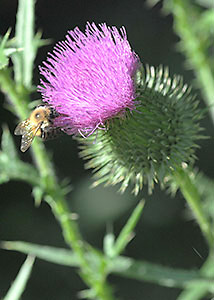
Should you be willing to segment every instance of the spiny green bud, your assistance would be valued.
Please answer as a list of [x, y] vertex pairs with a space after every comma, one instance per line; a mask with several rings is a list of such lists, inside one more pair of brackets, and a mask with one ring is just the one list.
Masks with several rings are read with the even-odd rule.
[[195, 158], [194, 152], [196, 147], [195, 140], [201, 137], [199, 133], [201, 129], [199, 123], [202, 114], [198, 107], [198, 101], [190, 94], [191, 90], [183, 81], [182, 77], [178, 76], [170, 78], [168, 69], [161, 66], [157, 68], [147, 66], [139, 69], [136, 75], [136, 88], [137, 94], [136, 103], [136, 110], [132, 111], [127, 111], [126, 116], [115, 118], [108, 121], [108, 126], [107, 130], [100, 130], [87, 138], [78, 138], [80, 145], [80, 156], [89, 161], [85, 164], [86, 168], [93, 168], [95, 172], [95, 179], [94, 186], [103, 182], [109, 185], [114, 185], [121, 182], [121, 189], [122, 193], [130, 183], [134, 184], [133, 192], [137, 194], [144, 184], [148, 185], [149, 192], [153, 190], [154, 182], [160, 183], [163, 188], [168, 176], [177, 168], [181, 168], [182, 163], [192, 163]]

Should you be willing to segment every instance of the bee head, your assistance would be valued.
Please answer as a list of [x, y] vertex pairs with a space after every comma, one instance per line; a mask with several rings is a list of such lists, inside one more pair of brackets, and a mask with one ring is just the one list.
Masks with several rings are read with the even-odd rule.
[[30, 120], [37, 122], [39, 122], [44, 120], [49, 117], [50, 111], [49, 107], [44, 106], [40, 106], [38, 107], [32, 112], [30, 116]]

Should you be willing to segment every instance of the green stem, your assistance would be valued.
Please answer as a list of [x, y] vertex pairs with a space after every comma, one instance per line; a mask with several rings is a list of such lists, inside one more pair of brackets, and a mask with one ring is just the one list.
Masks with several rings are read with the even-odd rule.
[[[208, 107], [210, 107], [210, 113], [214, 123], [214, 79], [213, 75], [211, 71], [210, 63], [206, 55], [203, 50], [203, 47], [194, 26], [196, 21], [194, 17], [195, 10], [194, 6], [190, 4], [190, 1], [174, 0], [170, 6], [170, 10], [173, 14], [175, 23], [175, 30], [181, 38], [182, 47], [190, 64], [194, 71], [198, 81], [203, 93], [205, 101]], [[197, 17], [200, 17], [199, 13]]]
[[[32, 154], [40, 174], [40, 180], [46, 194], [45, 199], [51, 207], [54, 215], [59, 222], [63, 233], [64, 238], [69, 247], [72, 248], [77, 256], [80, 263], [81, 277], [94, 291], [97, 299], [104, 300], [111, 300], [113, 297], [110, 290], [105, 282], [106, 276], [105, 270], [103, 270], [103, 278], [98, 283], [94, 268], [93, 267], [86, 258], [86, 246], [81, 236], [76, 222], [72, 220], [70, 211], [61, 188], [57, 181], [53, 167], [42, 142], [37, 139], [35, 139], [31, 147]], [[15, 84], [11, 78], [8, 70], [0, 70], [0, 86], [3, 92], [8, 95], [13, 108], [18, 117], [22, 120], [29, 114], [28, 104], [29, 92], [20, 87], [18, 91]]]
[[200, 227], [202, 232], [204, 235], [211, 250], [213, 249], [214, 245], [214, 233], [212, 229], [211, 225], [204, 211], [198, 190], [192, 179], [188, 170], [180, 169], [179, 169], [174, 172], [174, 177], [183, 195], [193, 212]]

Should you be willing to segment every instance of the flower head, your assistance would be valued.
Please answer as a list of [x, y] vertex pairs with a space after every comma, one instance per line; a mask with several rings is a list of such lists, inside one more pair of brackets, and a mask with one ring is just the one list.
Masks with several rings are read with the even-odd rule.
[[114, 117], [125, 113], [126, 109], [132, 110], [135, 109], [135, 101], [136, 95], [134, 78], [137, 70], [140, 64], [138, 56], [133, 52], [127, 39], [125, 28], [123, 27], [119, 30], [115, 27], [109, 27], [105, 24], [101, 24], [98, 28], [94, 23], [87, 23], [85, 33], [81, 32], [78, 26], [66, 36], [66, 40], [57, 44], [54, 49], [53, 54], [50, 54], [40, 71], [45, 80], [41, 80], [41, 85], [38, 87], [42, 94], [43, 101], [48, 103], [55, 108], [60, 115], [55, 121], [55, 125], [60, 127], [68, 134], [84, 133], [88, 134], [92, 133], [98, 128], [104, 125], [105, 121]]

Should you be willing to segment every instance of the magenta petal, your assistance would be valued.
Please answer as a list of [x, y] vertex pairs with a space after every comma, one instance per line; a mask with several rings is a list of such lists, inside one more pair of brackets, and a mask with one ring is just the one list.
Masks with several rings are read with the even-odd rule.
[[66, 36], [66, 40], [58, 43], [55, 47], [53, 53], [49, 55], [43, 67], [40, 67], [40, 72], [44, 79], [40, 81], [39, 90], [42, 94], [43, 101], [49, 103], [62, 115], [55, 120], [55, 125], [62, 127], [67, 134], [86, 133], [91, 133], [99, 127], [104, 125], [105, 121], [125, 112], [125, 109], [135, 110], [135, 87], [134, 78], [136, 71], [140, 64], [139, 58], [131, 48], [127, 38], [124, 26], [118, 30], [116, 27], [109, 27], [105, 24], [100, 24], [98, 28], [94, 23], [87, 23], [85, 33], [81, 32], [78, 26]]

